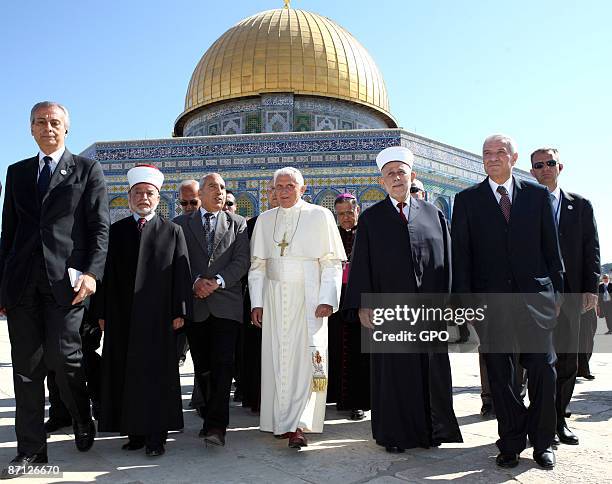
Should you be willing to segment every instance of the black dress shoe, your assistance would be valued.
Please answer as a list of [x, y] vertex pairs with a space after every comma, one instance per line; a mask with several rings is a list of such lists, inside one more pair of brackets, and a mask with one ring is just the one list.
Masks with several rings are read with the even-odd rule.
[[553, 449], [557, 449], [560, 444], [560, 442], [559, 438], [556, 433], [553, 438], [552, 447]]
[[567, 425], [558, 426], [557, 431], [557, 435], [560, 442], [567, 445], [578, 445], [579, 441], [578, 437], [572, 432], [568, 429]]
[[44, 424], [45, 432], [48, 434], [52, 433], [62, 428], [69, 427], [73, 424], [71, 420], [62, 420], [55, 418], [49, 418]]
[[152, 457], [157, 457], [162, 455], [165, 453], [165, 449], [163, 445], [159, 446], [153, 447], [146, 447], [146, 451], [145, 452], [147, 456]]
[[589, 375], [585, 375], [584, 378], [588, 380], [592, 380], [591, 381], [595, 379], [595, 376], [591, 374], [587, 374]]
[[533, 457], [536, 463], [541, 467], [545, 469], [551, 469], [555, 466], [556, 460], [555, 455], [553, 449], [550, 447], [542, 451], [533, 451]]
[[126, 450], [130, 451], [142, 449], [145, 446], [144, 441], [137, 441], [129, 440], [128, 442], [121, 446], [122, 450]]
[[385, 448], [386, 452], [393, 453], [404, 453], [405, 450], [401, 447], [397, 446], [385, 446]]
[[218, 429], [214, 428], [209, 430], [204, 437], [205, 443], [217, 446], [225, 446], [225, 435], [223, 429]]
[[499, 467], [508, 468], [512, 468], [516, 467], [519, 463], [519, 454], [510, 454], [500, 453], [496, 458], [496, 463]]
[[495, 411], [492, 403], [487, 402], [482, 405], [480, 413], [481, 416], [486, 419], [492, 419], [496, 417]]
[[357, 409], [355, 409], [351, 411], [350, 420], [357, 421], [362, 420], [365, 418], [365, 414], [363, 410]]
[[18, 453], [16, 457], [10, 462], [8, 466], [3, 469], [0, 474], [0, 479], [4, 480], [14, 478], [24, 474], [25, 467], [34, 466], [37, 464], [48, 464], [47, 453], [38, 453], [32, 454]]
[[82, 452], [88, 451], [92, 447], [96, 433], [96, 428], [94, 422], [90, 419], [89, 421], [81, 424], [75, 422], [73, 425], [73, 428], [75, 436], [75, 444], [78, 450]]

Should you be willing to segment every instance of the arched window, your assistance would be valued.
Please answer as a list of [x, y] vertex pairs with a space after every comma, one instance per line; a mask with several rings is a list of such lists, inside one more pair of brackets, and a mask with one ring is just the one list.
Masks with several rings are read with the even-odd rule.
[[451, 216], [449, 203], [448, 202], [444, 197], [440, 196], [435, 199], [434, 204], [434, 205], [442, 211], [446, 218], [450, 221], [450, 216]]
[[376, 203], [382, 200], [386, 197], [386, 193], [382, 189], [378, 188], [370, 187], [363, 191], [358, 197], [358, 201], [360, 205], [362, 210], [363, 210]]
[[173, 218], [174, 214], [170, 212], [170, 205], [165, 197], [161, 196], [163, 197], [160, 197], [160, 201], [158, 206], [156, 210], [156, 213], [161, 216], [168, 218]]
[[334, 202], [339, 193], [333, 190], [323, 190], [316, 196], [315, 203], [328, 209], [334, 212]]
[[254, 202], [248, 194], [244, 193], [237, 195], [236, 197], [237, 213], [242, 216], [248, 219], [256, 215], [256, 211]]
[[121, 196], [115, 198], [111, 201], [109, 205], [110, 217], [111, 223], [115, 222], [130, 215], [130, 211], [127, 197]]

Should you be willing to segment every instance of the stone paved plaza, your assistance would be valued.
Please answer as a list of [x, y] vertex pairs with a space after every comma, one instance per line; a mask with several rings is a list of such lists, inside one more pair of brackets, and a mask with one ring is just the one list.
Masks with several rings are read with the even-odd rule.
[[[91, 451], [81, 454], [75, 448], [72, 435], [58, 432], [49, 439], [49, 463], [60, 467], [64, 479], [30, 478], [20, 477], [17, 482], [60, 482], [169, 483], [223, 482], [341, 483], [358, 482], [388, 483], [449, 481], [497, 483], [515, 481], [527, 483], [556, 482], [571, 483], [575, 482], [598, 483], [612, 481], [612, 366], [609, 354], [595, 354], [590, 363], [596, 380], [589, 382], [579, 377], [571, 409], [573, 414], [569, 422], [582, 441], [579, 446], [561, 446], [557, 452], [558, 466], [552, 471], [541, 470], [531, 458], [531, 448], [523, 452], [519, 466], [511, 471], [495, 467], [496, 420], [483, 421], [479, 414], [480, 404], [477, 356], [473, 354], [452, 354], [451, 359], [455, 389], [455, 408], [465, 442], [461, 444], [445, 444], [435, 450], [414, 449], [398, 455], [387, 454], [371, 440], [370, 421], [351, 422], [328, 405], [325, 433], [310, 437], [309, 446], [299, 451], [287, 448], [287, 440], [280, 441], [258, 431], [258, 418], [239, 406], [232, 406], [226, 448], [206, 448], [197, 436], [202, 420], [188, 407], [194, 372], [189, 359], [181, 371], [185, 414], [185, 432], [171, 434], [164, 457], [147, 459], [143, 451], [129, 452], [119, 449], [125, 440], [110, 434], [99, 435]], [[5, 320], [0, 323], [0, 461], [7, 464], [17, 452], [13, 425], [15, 408], [9, 343]], [[605, 325], [600, 321], [597, 338], [612, 338], [603, 334]], [[410, 385], [410, 375], [406, 375], [406, 381], [397, 383]]]

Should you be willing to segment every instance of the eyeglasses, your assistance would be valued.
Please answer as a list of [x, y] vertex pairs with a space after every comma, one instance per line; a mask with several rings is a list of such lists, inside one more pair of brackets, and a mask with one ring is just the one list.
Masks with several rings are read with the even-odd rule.
[[179, 204], [184, 207], [188, 205], [197, 206], [199, 201], [197, 199], [187, 200], [181, 200], [183, 199], [179, 200]]
[[420, 192], [421, 190], [420, 188], [416, 187], [412, 187], [411, 186], [410, 191], [411, 194]]
[[234, 202], [232, 201], [226, 201], [225, 203], [225, 207], [226, 206], [230, 207], [234, 205]]
[[543, 168], [545, 164], [550, 167], [553, 167], [557, 165], [557, 161], [553, 159], [552, 159], [545, 162], [537, 162], [532, 165], [533, 169], [534, 169], [538, 170]]

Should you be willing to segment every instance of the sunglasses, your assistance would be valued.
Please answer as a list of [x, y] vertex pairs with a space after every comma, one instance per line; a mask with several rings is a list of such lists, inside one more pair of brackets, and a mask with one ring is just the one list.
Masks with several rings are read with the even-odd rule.
[[225, 203], [225, 207], [226, 206], [230, 207], [234, 205], [234, 202], [232, 201], [226, 201]]
[[421, 190], [420, 188], [416, 187], [412, 187], [411, 186], [410, 191], [411, 194], [420, 192]]
[[179, 200], [179, 204], [184, 207], [185, 206], [189, 205], [196, 206], [198, 205], [198, 200], [194, 199], [188, 201], [186, 200]]
[[552, 159], [545, 162], [537, 162], [532, 165], [533, 169], [534, 169], [538, 170], [543, 168], [545, 164], [550, 167], [553, 167], [557, 165], [557, 161]]

